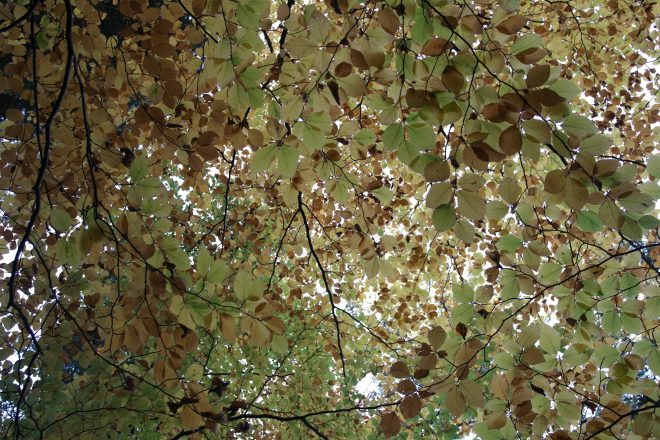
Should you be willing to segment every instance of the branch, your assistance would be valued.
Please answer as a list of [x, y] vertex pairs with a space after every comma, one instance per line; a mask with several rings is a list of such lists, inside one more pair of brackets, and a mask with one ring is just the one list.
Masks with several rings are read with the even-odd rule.
[[313, 246], [310, 230], [306, 215], [304, 212], [302, 198], [302, 192], [298, 192], [298, 210], [302, 217], [308, 243], [310, 251], [321, 273], [324, 286], [329, 298], [333, 318], [336, 330], [338, 348], [342, 365], [342, 370], [344, 378], [346, 378], [345, 360], [341, 343], [341, 338], [339, 322], [336, 311], [336, 307], [333, 300], [333, 295], [331, 290], [326, 272]]
[[612, 428], [619, 423], [619, 422], [627, 417], [636, 415], [637, 414], [649, 410], [660, 408], [660, 401], [656, 401], [653, 405], [651, 405], [644, 407], [637, 408], [632, 410], [627, 413], [622, 414], [614, 421], [608, 425], [603, 427], [602, 428], [586, 437], [585, 440], [588, 440], [597, 436], [601, 433]]
[[185, 6], [181, 0], [177, 0], [178, 3], [182, 8], [203, 31], [205, 35], [207, 35], [210, 39], [216, 43], [218, 43], [218, 40], [210, 33], [209, 33], [205, 27], [193, 13]]
[[387, 407], [395, 406], [400, 404], [402, 400], [397, 400], [397, 401], [368, 406], [356, 406], [331, 410], [323, 410], [300, 415], [287, 416], [283, 416], [272, 414], [244, 414], [233, 416], [228, 418], [228, 421], [233, 421], [247, 419], [266, 419], [282, 421], [299, 421], [311, 417], [317, 416], [338, 414], [356, 411], [362, 411], [375, 410]]
[[222, 247], [220, 255], [224, 252], [225, 246], [224, 242], [226, 233], [227, 219], [229, 195], [231, 180], [231, 175], [235, 162], [237, 151], [233, 150], [232, 156], [226, 184], [224, 199], [224, 204], [222, 233], [220, 241]]
[[[52, 125], [62, 103], [70, 81], [74, 55], [73, 50], [72, 28], [73, 24], [73, 10], [70, 0], [64, 0], [66, 8], [66, 20], [65, 37], [67, 49], [67, 54], [63, 81], [57, 97], [45, 125], [45, 142], [41, 157], [40, 167], [33, 188], [35, 199], [30, 218], [18, 246], [12, 263], [8, 289], [8, 302], [5, 310], [15, 309], [24, 329], [28, 334], [35, 348], [35, 353], [28, 364], [27, 379], [29, 383], [32, 366], [42, 351], [37, 337], [32, 329], [29, 321], [22, 309], [16, 301], [16, 284], [23, 253], [41, 209], [41, 187], [49, 162], [49, 156], [52, 145]], [[20, 438], [19, 420], [20, 416], [20, 407], [25, 397], [27, 382], [19, 393], [14, 417], [15, 431], [16, 438]], [[31, 14], [36, 5], [36, 0], [24, 15], [7, 27], [0, 29], [0, 33], [6, 31]], [[36, 81], [36, 70], [34, 73]], [[35, 45], [33, 51], [37, 49]]]

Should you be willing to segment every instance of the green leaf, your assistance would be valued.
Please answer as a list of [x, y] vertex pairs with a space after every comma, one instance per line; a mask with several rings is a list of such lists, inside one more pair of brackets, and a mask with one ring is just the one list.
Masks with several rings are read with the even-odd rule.
[[249, 272], [245, 270], [241, 270], [236, 276], [233, 284], [235, 297], [241, 301], [244, 301], [248, 299], [258, 299], [262, 297], [264, 292], [263, 293], [264, 285]]
[[598, 133], [598, 130], [594, 123], [589, 118], [579, 115], [572, 114], [564, 118], [562, 126], [566, 133], [579, 139], [585, 139]]
[[426, 200], [426, 204], [428, 208], [434, 209], [441, 205], [448, 204], [453, 198], [453, 189], [452, 185], [448, 182], [441, 182], [432, 185], [427, 195]]
[[40, 31], [36, 34], [35, 39], [36, 39], [37, 47], [42, 50], [47, 50], [50, 46], [50, 41], [48, 37], [45, 33]]
[[541, 264], [538, 274], [538, 279], [540, 283], [547, 286], [548, 285], [556, 284], [559, 280], [560, 275], [562, 270], [562, 266], [556, 263], [549, 262]]
[[563, 78], [558, 78], [555, 82], [548, 87], [548, 88], [556, 93], [560, 96], [570, 101], [574, 98], [580, 95], [581, 89], [571, 81], [567, 80]]
[[501, 251], [509, 253], [515, 253], [518, 248], [522, 243], [521, 239], [513, 235], [506, 235], [501, 237], [497, 243], [496, 247]]
[[533, 33], [529, 33], [522, 36], [516, 40], [512, 48], [511, 53], [515, 55], [516, 54], [535, 48], [543, 48], [543, 41], [539, 35]]
[[459, 190], [457, 194], [458, 210], [460, 214], [471, 220], [481, 220], [485, 217], [486, 207], [486, 203], [484, 198], [476, 192], [463, 190]]
[[369, 146], [375, 143], [376, 139], [376, 135], [374, 134], [373, 130], [366, 128], [359, 131], [353, 138], [355, 141], [364, 146]]
[[208, 250], [207, 247], [202, 244], [198, 253], [197, 257], [196, 268], [198, 272], [202, 277], [209, 273], [209, 270], [213, 261], [213, 259]]
[[396, 123], [389, 126], [383, 133], [382, 137], [385, 148], [389, 151], [394, 151], [398, 150], [400, 146], [404, 144], [405, 140], [403, 127], [400, 123]]
[[660, 178], [660, 154], [656, 154], [649, 157], [646, 170], [650, 175], [656, 178]]
[[453, 206], [447, 204], [440, 206], [433, 211], [432, 219], [435, 227], [438, 232], [442, 232], [447, 230], [453, 227], [456, 223], [456, 215]]
[[578, 224], [581, 229], [586, 232], [597, 232], [601, 231], [604, 227], [603, 223], [600, 220], [598, 214], [591, 211], [584, 210], [578, 213]]
[[139, 157], [135, 158], [131, 164], [129, 170], [129, 175], [133, 182], [138, 182], [145, 178], [148, 172], [149, 166], [145, 157], [140, 155]]
[[549, 326], [544, 324], [541, 328], [539, 343], [540, 347], [548, 353], [552, 354], [556, 354], [560, 350], [561, 346], [561, 338], [558, 332], [553, 328]]
[[435, 133], [432, 127], [427, 124], [423, 121], [418, 119], [418, 120], [408, 125], [409, 140], [415, 147], [418, 151], [428, 149], [435, 145]]
[[282, 175], [284, 177], [289, 178], [293, 177], [297, 168], [299, 155], [297, 149], [291, 146], [285, 145], [279, 149], [278, 154], [278, 170]]
[[214, 283], [220, 283], [226, 279], [229, 276], [230, 272], [225, 261], [220, 259], [216, 259], [211, 265], [209, 270], [207, 274], [207, 281]]
[[271, 164], [275, 161], [275, 157], [277, 153], [277, 149], [276, 145], [273, 144], [266, 146], [259, 149], [254, 153], [251, 162], [250, 167], [252, 172], [257, 173], [263, 171], [269, 168]]
[[51, 211], [50, 218], [50, 223], [57, 231], [61, 232], [68, 231], [72, 223], [72, 219], [69, 213], [62, 207], [57, 206]]
[[612, 146], [613, 142], [612, 138], [608, 136], [601, 134], [596, 134], [583, 140], [579, 148], [580, 153], [581, 153], [593, 156], [600, 155], [606, 152]]
[[646, 229], [652, 229], [660, 227], [660, 220], [656, 217], [649, 215], [644, 215], [637, 220], [640, 225], [641, 226]]

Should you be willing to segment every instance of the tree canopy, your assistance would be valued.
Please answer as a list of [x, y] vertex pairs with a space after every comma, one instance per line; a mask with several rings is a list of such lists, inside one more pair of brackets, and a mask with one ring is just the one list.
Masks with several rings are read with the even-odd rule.
[[324, 0], [7, 0], [0, 3], [0, 210], [2, 214], [0, 324], [0, 429], [6, 438], [314, 438], [647, 439], [660, 437], [660, 286], [658, 106], [658, 3], [641, 0]]

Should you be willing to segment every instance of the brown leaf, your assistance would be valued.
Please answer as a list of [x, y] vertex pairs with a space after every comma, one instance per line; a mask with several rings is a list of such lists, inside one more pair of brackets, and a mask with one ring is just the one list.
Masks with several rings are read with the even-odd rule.
[[445, 70], [442, 75], [442, 81], [446, 88], [455, 94], [457, 94], [461, 92], [465, 84], [465, 77], [459, 70], [452, 66], [448, 66]]
[[466, 402], [464, 397], [460, 390], [454, 385], [448, 391], [446, 395], [446, 404], [447, 408], [455, 417], [459, 417], [465, 412], [466, 406]]
[[400, 393], [405, 395], [413, 393], [417, 390], [417, 388], [413, 381], [409, 379], [404, 379], [397, 384], [397, 391]]
[[507, 155], [513, 155], [517, 153], [521, 150], [522, 146], [522, 136], [518, 127], [514, 126], [510, 126], [503, 131], [500, 135], [499, 140], [499, 147], [502, 152]]
[[390, 368], [390, 373], [393, 377], [398, 378], [408, 378], [410, 375], [409, 370], [406, 364], [402, 361], [396, 361]]
[[506, 111], [507, 111], [503, 104], [499, 103], [492, 103], [484, 106], [481, 112], [482, 116], [488, 120], [497, 123], [505, 121]]
[[422, 408], [422, 402], [418, 395], [412, 394], [405, 397], [401, 403], [399, 407], [401, 413], [405, 419], [409, 419], [418, 416]]
[[525, 24], [527, 20], [523, 17], [519, 15], [513, 15], [502, 22], [495, 27], [500, 32], [506, 35], [513, 35], [522, 29]]
[[351, 64], [344, 62], [340, 62], [335, 68], [335, 75], [338, 77], [345, 77], [349, 75], [352, 71], [353, 66]]
[[495, 413], [491, 414], [486, 418], [486, 422], [489, 429], [499, 429], [505, 426], [508, 419], [504, 413], [500, 412]]
[[498, 398], [504, 401], [508, 401], [509, 397], [509, 384], [507, 380], [502, 374], [497, 374], [492, 377], [490, 384], [490, 391]]
[[401, 20], [394, 12], [391, 8], [382, 8], [378, 15], [378, 21], [381, 27], [387, 32], [392, 35], [396, 34], [401, 24]]
[[530, 400], [525, 400], [525, 401], [515, 407], [514, 412], [515, 416], [519, 418], [523, 417], [528, 414], [532, 411], [532, 404]]
[[522, 358], [523, 362], [529, 365], [536, 365], [541, 363], [545, 361], [545, 358], [542, 351], [538, 348], [533, 346], [528, 348], [523, 351]]
[[406, 102], [410, 108], [420, 108], [425, 106], [433, 102], [432, 97], [429, 93], [423, 90], [417, 90], [410, 87], [406, 92]]
[[204, 420], [198, 413], [194, 411], [190, 405], [184, 405], [181, 412], [181, 419], [184, 426], [190, 429], [194, 429], [204, 424]]
[[567, 100], [562, 97], [552, 90], [547, 88], [543, 88], [545, 89], [535, 90], [530, 92], [533, 96], [532, 100], [540, 102], [543, 105], [547, 107], [553, 107], [563, 103]]
[[363, 54], [355, 49], [351, 49], [351, 56], [350, 54], [352, 64], [362, 70], [369, 70], [370, 67]]
[[547, 52], [541, 48], [530, 48], [515, 55], [516, 57], [521, 63], [530, 65], [536, 63], [542, 59], [547, 56]]
[[479, 35], [483, 33], [483, 24], [477, 16], [473, 15], [464, 15], [461, 20], [460, 23], [471, 32], [476, 35]]
[[387, 412], [382, 415], [380, 423], [380, 427], [383, 433], [386, 438], [392, 437], [396, 435], [400, 432], [401, 428], [401, 421], [398, 416], [395, 412]]
[[541, 86], [545, 84], [549, 77], [550, 73], [550, 65], [546, 64], [534, 66], [528, 73], [526, 79], [526, 84], [528, 88], [533, 88]]
[[435, 368], [438, 359], [436, 354], [435, 353], [431, 353], [422, 357], [419, 364], [419, 368], [422, 369], [427, 370], [431, 370]]
[[443, 38], [438, 37], [434, 37], [426, 42], [422, 47], [420, 51], [421, 55], [432, 56], [438, 56], [444, 53], [450, 49], [452, 45], [449, 41]]

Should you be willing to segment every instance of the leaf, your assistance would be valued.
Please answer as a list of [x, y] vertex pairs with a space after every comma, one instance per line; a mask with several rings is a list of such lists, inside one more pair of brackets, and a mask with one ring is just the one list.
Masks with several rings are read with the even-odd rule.
[[379, 426], [382, 431], [384, 436], [387, 438], [393, 437], [399, 433], [401, 429], [401, 421], [395, 412], [385, 412], [381, 417]]
[[522, 136], [517, 126], [511, 126], [502, 131], [499, 137], [499, 147], [502, 152], [508, 155], [512, 155], [518, 153], [522, 148]]
[[496, 374], [492, 376], [490, 384], [490, 391], [498, 398], [504, 401], [509, 401], [509, 383], [503, 375], [499, 374]]
[[563, 78], [558, 78], [555, 82], [551, 84], [548, 88], [567, 100], [571, 100], [575, 98], [580, 95], [581, 89], [571, 81], [567, 80]]
[[437, 350], [441, 348], [443, 344], [446, 339], [446, 333], [443, 328], [438, 326], [434, 326], [428, 333], [428, 338], [429, 342], [434, 349]]
[[181, 419], [185, 427], [190, 429], [194, 429], [204, 424], [203, 418], [196, 412], [193, 409], [190, 405], [184, 405], [181, 412]]
[[550, 65], [546, 64], [533, 66], [527, 74], [526, 81], [526, 86], [529, 88], [534, 88], [542, 86], [546, 83], [550, 76]]
[[443, 232], [453, 227], [456, 223], [456, 215], [453, 206], [446, 204], [447, 205], [442, 205], [435, 209], [432, 216], [434, 226], [438, 232]]
[[211, 283], [220, 283], [226, 279], [229, 275], [229, 270], [224, 260], [216, 259], [211, 265], [206, 275], [207, 280]]
[[282, 175], [283, 177], [290, 178], [294, 175], [297, 168], [298, 162], [298, 152], [296, 148], [287, 145], [283, 145], [278, 152], [278, 170]]
[[660, 178], [660, 154], [656, 154], [649, 157], [646, 170], [652, 176], [656, 178]]
[[513, 55], [533, 49], [542, 48], [543, 42], [540, 36], [534, 33], [530, 33], [522, 36], [515, 41], [511, 51]]
[[424, 167], [424, 176], [426, 180], [430, 183], [441, 181], [448, 179], [450, 175], [450, 171], [449, 166], [447, 161], [437, 161], [433, 161]]
[[537, 325], [533, 324], [524, 328], [521, 332], [518, 339], [521, 347], [525, 348], [533, 346], [539, 338], [541, 334], [541, 328]]
[[602, 230], [604, 226], [600, 220], [597, 214], [591, 211], [580, 211], [578, 214], [578, 224], [581, 229], [586, 232], [598, 232]]
[[409, 138], [411, 143], [419, 150], [429, 149], [435, 145], [435, 133], [432, 127], [420, 120], [408, 125]]
[[405, 363], [401, 361], [396, 361], [398, 362], [393, 363], [391, 367], [390, 368], [390, 373], [393, 377], [398, 378], [406, 378], [410, 377], [409, 369]]
[[525, 364], [532, 365], [536, 365], [544, 362], [545, 358], [542, 352], [538, 348], [534, 347], [528, 347], [523, 351], [522, 356], [522, 360]]
[[70, 215], [67, 210], [66, 210], [61, 207], [57, 206], [52, 209], [50, 216], [50, 223], [57, 231], [62, 232], [68, 231], [72, 223], [72, 219]]
[[563, 120], [562, 127], [566, 133], [579, 139], [585, 139], [596, 134], [598, 131], [594, 123], [589, 119], [583, 116], [573, 114], [568, 116]]
[[458, 211], [461, 215], [473, 220], [479, 220], [483, 219], [485, 215], [486, 205], [484, 198], [475, 192], [463, 190], [459, 190], [457, 193]]
[[455, 94], [459, 94], [465, 86], [465, 77], [459, 70], [452, 66], [448, 66], [445, 70], [442, 75], [442, 81], [445, 87], [450, 91]]
[[445, 205], [449, 203], [453, 198], [453, 188], [450, 183], [446, 182], [438, 183], [432, 185], [427, 195], [426, 200], [426, 205], [428, 208], [435, 209], [441, 205]]
[[203, 277], [208, 274], [210, 269], [213, 262], [213, 259], [205, 245], [201, 245], [198, 253], [197, 258], [196, 268], [199, 274]]
[[255, 299], [260, 298], [263, 294], [262, 287], [261, 285], [250, 272], [243, 270], [238, 272], [234, 280], [234, 294], [239, 301], [244, 301], [248, 299]]
[[496, 29], [500, 32], [506, 35], [513, 35], [517, 33], [525, 24], [527, 20], [520, 15], [514, 15], [509, 17], [496, 26]]
[[420, 51], [421, 55], [432, 56], [438, 56], [448, 51], [453, 45], [447, 40], [439, 37], [435, 37], [425, 42]]
[[561, 347], [561, 338], [557, 331], [551, 327], [544, 324], [541, 328], [540, 335], [539, 344], [543, 350], [550, 354], [554, 354], [558, 353]]
[[139, 182], [145, 178], [148, 172], [149, 168], [146, 158], [144, 156], [140, 156], [135, 158], [131, 164], [129, 170], [129, 175], [133, 182]]
[[259, 149], [254, 153], [251, 163], [251, 168], [255, 173], [264, 171], [270, 167], [270, 166], [275, 160], [276, 155], [279, 153], [275, 145], [271, 143], [271, 145], [266, 146]]
[[383, 133], [382, 137], [385, 148], [390, 151], [396, 151], [405, 143], [403, 126], [399, 123], [396, 123], [389, 126]]
[[406, 419], [417, 417], [419, 415], [422, 408], [422, 402], [417, 394], [412, 394], [405, 397], [399, 406], [402, 416]]
[[456, 417], [460, 417], [464, 413], [466, 409], [466, 402], [464, 397], [460, 390], [454, 384], [447, 392], [445, 399], [446, 406], [450, 413]]

